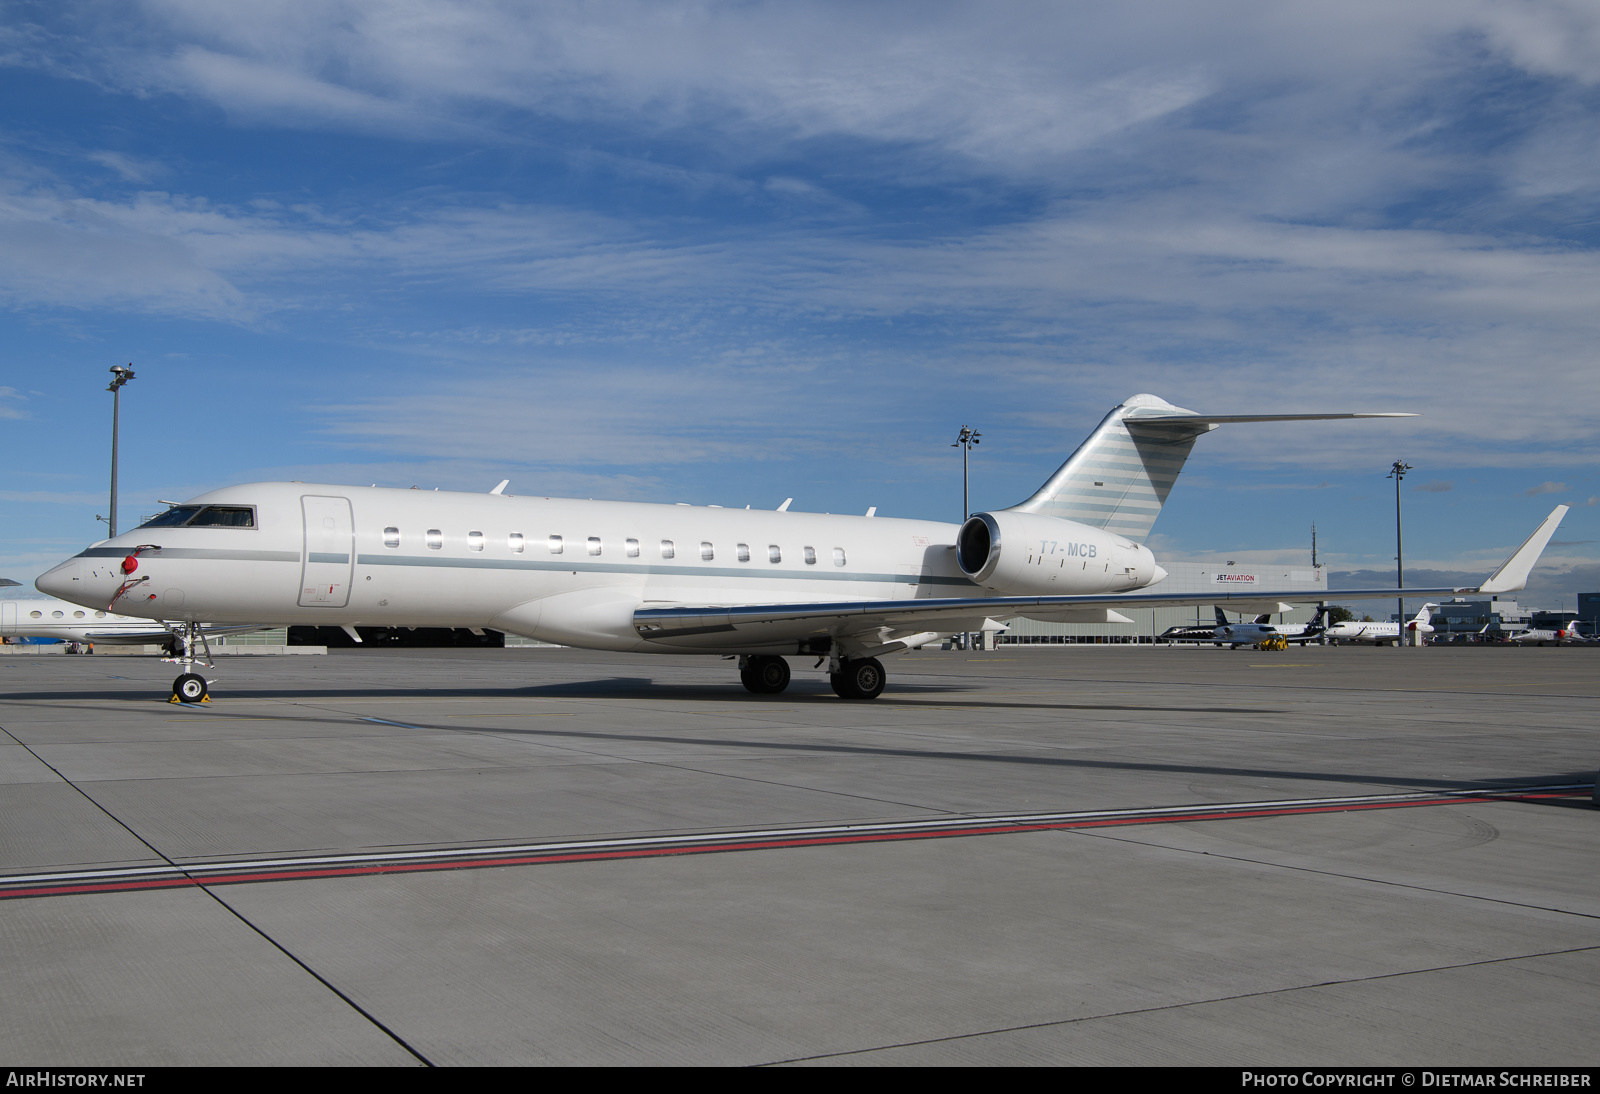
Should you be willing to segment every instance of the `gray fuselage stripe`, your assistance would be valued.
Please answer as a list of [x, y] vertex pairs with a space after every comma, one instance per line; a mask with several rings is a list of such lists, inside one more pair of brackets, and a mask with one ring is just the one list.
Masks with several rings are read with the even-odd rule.
[[[683, 577], [744, 579], [755, 577], [777, 580], [886, 583], [978, 587], [964, 577], [853, 572], [833, 570], [772, 569], [753, 563], [738, 568], [640, 563], [604, 563], [585, 560], [542, 560], [411, 556], [407, 555], [357, 554], [358, 565], [557, 572], [611, 573]], [[196, 548], [164, 548], [148, 557], [237, 561], [302, 562], [299, 552], [273, 551], [246, 551]], [[90, 548], [79, 553], [80, 558], [121, 557], [131, 552], [126, 548]], [[349, 555], [312, 553], [311, 562], [345, 563]]]
[[[301, 554], [297, 551], [233, 550], [205, 548], [162, 548], [146, 553], [146, 557], [161, 557], [181, 559], [200, 559], [234, 561], [301, 562]], [[76, 558], [119, 558], [133, 553], [133, 549], [126, 547], [108, 548], [99, 547], [85, 549]], [[347, 561], [349, 556], [339, 556], [339, 561]]]

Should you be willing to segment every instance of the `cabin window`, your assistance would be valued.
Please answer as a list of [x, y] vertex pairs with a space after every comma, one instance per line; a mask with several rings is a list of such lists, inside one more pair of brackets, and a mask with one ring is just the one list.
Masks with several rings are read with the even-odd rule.
[[37, 619], [42, 618], [42, 612], [37, 610], [29, 612], [30, 618]]
[[738, 561], [742, 562], [746, 562], [750, 561], [750, 549], [748, 544], [740, 543], [736, 547]]
[[675, 549], [674, 542], [669, 539], [663, 539], [660, 543], [660, 550], [662, 559], [673, 559], [675, 556]]
[[806, 545], [803, 549], [804, 562], [808, 565], [814, 565], [816, 562], [816, 552], [814, 547]]
[[549, 553], [558, 555], [563, 553], [563, 538], [559, 535], [550, 535], [548, 539]]
[[640, 545], [638, 540], [633, 538], [625, 539], [625, 548], [627, 557], [632, 558], [637, 558], [640, 554]]
[[702, 541], [700, 545], [700, 553], [702, 560], [714, 560], [714, 545], [710, 542]]
[[484, 533], [480, 531], [469, 531], [467, 539], [468, 550], [476, 552], [481, 552], [484, 548]]
[[782, 558], [781, 548], [777, 545], [769, 545], [768, 550], [769, 562], [775, 564], [781, 562]]
[[437, 550], [442, 549], [443, 543], [442, 531], [438, 529], [428, 529], [425, 534], [425, 541], [428, 549]]
[[390, 526], [385, 528], [383, 532], [383, 543], [386, 548], [394, 549], [400, 547], [400, 533], [397, 527]]
[[52, 617], [57, 619], [64, 618], [64, 611], [56, 610], [51, 613]]
[[832, 552], [834, 565], [841, 567], [845, 566], [847, 561], [845, 550], [841, 547], [835, 547]]
[[520, 554], [524, 553], [524, 538], [523, 534], [514, 532], [508, 534], [508, 547], [511, 553], [516, 554]]
[[589, 555], [594, 556], [599, 556], [602, 552], [602, 545], [600, 537], [588, 537], [587, 542], [587, 550]]
[[102, 611], [95, 611], [95, 618], [100, 619], [105, 617], [106, 612]]
[[80, 610], [78, 611], [74, 611], [73, 616], [80, 619], [85, 617], [85, 613]]

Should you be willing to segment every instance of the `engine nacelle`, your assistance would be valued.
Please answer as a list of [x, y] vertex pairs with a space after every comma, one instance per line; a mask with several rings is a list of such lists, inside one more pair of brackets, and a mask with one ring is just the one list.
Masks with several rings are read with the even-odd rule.
[[961, 528], [957, 542], [957, 557], [961, 570], [975, 582], [1002, 595], [1064, 595], [1121, 592], [1155, 583], [1166, 576], [1147, 548], [1108, 531], [1057, 518], [1006, 511], [974, 514]]

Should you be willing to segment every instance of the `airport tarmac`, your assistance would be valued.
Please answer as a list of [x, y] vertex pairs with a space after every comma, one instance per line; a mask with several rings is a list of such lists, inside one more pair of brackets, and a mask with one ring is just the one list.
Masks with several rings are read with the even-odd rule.
[[15, 1065], [336, 1064], [844, 1064], [1595, 1065], [1600, 944], [1600, 812], [1590, 802], [1600, 750], [1594, 731], [1600, 652], [1583, 649], [1220, 649], [1079, 646], [919, 652], [888, 660], [889, 688], [877, 702], [840, 701], [801, 657], [784, 696], [749, 696], [728, 661], [549, 649], [332, 651], [325, 658], [240, 658], [212, 669], [214, 702], [190, 708], [164, 702], [173, 669], [152, 658], [23, 657], [0, 660], [0, 928], [8, 979], [0, 1042]]

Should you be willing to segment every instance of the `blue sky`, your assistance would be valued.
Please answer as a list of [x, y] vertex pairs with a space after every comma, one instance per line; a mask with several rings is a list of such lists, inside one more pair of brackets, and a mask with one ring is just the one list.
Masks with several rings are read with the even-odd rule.
[[278, 478], [485, 490], [507, 477], [515, 492], [825, 510], [952, 519], [960, 512], [958, 426], [984, 431], [974, 462], [974, 506], [1010, 505], [1027, 495], [1115, 402], [1146, 390], [1198, 411], [1416, 410], [1415, 422], [1229, 427], [1202, 440], [1151, 541], [1167, 557], [1304, 558], [1314, 520], [1324, 561], [1349, 570], [1392, 564], [1392, 460], [1406, 459], [1407, 558], [1419, 566], [1472, 570], [1503, 557], [1557, 501], [1576, 506], [1547, 557], [1550, 589], [1600, 579], [1600, 368], [1600, 8], [1566, 2], [1254, 3], [501, 3], [147, 0], [141, 3], [0, 3], [0, 431], [7, 455], [0, 491], [0, 574], [27, 580], [97, 536], [108, 468], [109, 366], [134, 363], [123, 416], [122, 520], [231, 481]]

